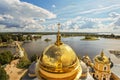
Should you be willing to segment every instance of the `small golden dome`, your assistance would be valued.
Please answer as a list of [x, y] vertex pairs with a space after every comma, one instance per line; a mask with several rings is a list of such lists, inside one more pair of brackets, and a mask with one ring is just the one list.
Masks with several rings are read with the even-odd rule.
[[103, 50], [100, 55], [97, 55], [94, 59], [96, 62], [106, 64], [110, 63], [110, 62], [109, 58], [105, 56]]

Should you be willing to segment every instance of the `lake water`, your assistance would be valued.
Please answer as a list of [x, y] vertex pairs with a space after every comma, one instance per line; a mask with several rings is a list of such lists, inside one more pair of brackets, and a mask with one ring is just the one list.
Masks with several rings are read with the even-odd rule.
[[[118, 50], [120, 50], [120, 40], [112, 39], [99, 38], [101, 39], [99, 40], [94, 40], [92, 41], [80, 40], [84, 37], [69, 37], [65, 38], [62, 38], [62, 43], [63, 41], [66, 45], [67, 44], [72, 47], [72, 48], [76, 53], [77, 55], [81, 57], [85, 55], [91, 56], [90, 57], [92, 60], [96, 55], [100, 54], [103, 49], [105, 54], [105, 55], [111, 58], [111, 59], [114, 63], [119, 64], [120, 62], [120, 58], [119, 58], [114, 55], [109, 53], [109, 50], [113, 49]], [[56, 40], [56, 36], [54, 35], [44, 35], [46, 36], [42, 36], [42, 38], [35, 41], [33, 41], [29, 43], [25, 43], [23, 46], [28, 54], [29, 58], [30, 57], [34, 54], [41, 55], [42, 52], [48, 45], [53, 44], [54, 44]], [[53, 40], [48, 42], [47, 42], [43, 40], [47, 38], [51, 38]]]
[[[103, 49], [105, 54], [106, 55], [111, 58], [112, 61], [117, 64], [120, 64], [120, 58], [119, 58], [114, 55], [109, 53], [109, 50], [113, 49], [118, 50], [120, 50], [120, 40], [112, 39], [99, 38], [101, 39], [99, 40], [94, 40], [92, 41], [80, 40], [84, 37], [79, 37], [80, 36], [76, 37], [72, 37], [62, 38], [62, 43], [63, 41], [66, 45], [67, 44], [72, 47], [72, 48], [75, 52], [77, 55], [81, 57], [86, 55], [90, 56], [91, 60], [92, 59], [97, 55], [100, 54]], [[46, 35], [42, 36], [42, 38], [35, 41], [34, 41], [27, 43], [23, 44], [23, 48], [25, 48], [25, 50], [27, 53], [29, 58], [33, 55], [35, 54], [40, 55], [41, 55], [42, 52], [48, 45], [53, 44], [55, 43], [56, 39], [56, 35]], [[11, 50], [13, 52], [15, 51], [14, 48], [0, 48], [0, 52], [6, 50]], [[51, 38], [53, 40], [48, 42], [47, 42], [43, 40], [47, 38]]]
[[[64, 42], [64, 43], [69, 45], [75, 52], [78, 56], [82, 57], [86, 55], [87, 55], [92, 59], [97, 55], [101, 53], [102, 50], [104, 50], [105, 55], [111, 58], [112, 62], [114, 63], [114, 67], [111, 69], [113, 73], [115, 73], [119, 78], [120, 76], [120, 71], [119, 73], [120, 65], [120, 56], [117, 56], [117, 57], [114, 55], [109, 53], [109, 50], [113, 49], [116, 50], [120, 50], [120, 40], [112, 39], [110, 39], [100, 38], [100, 40], [96, 40], [92, 41], [80, 40], [85, 37], [81, 37], [77, 36], [79, 37], [72, 37], [62, 38], [62, 42]], [[46, 35], [42, 36], [42, 38], [35, 41], [34, 41], [27, 43], [23, 44], [23, 47], [27, 53], [29, 58], [33, 55], [35, 54], [40, 55], [41, 55], [44, 49], [51, 44], [54, 44], [56, 40], [56, 36], [54, 35]], [[15, 48], [0, 48], [0, 52], [5, 50], [9, 50], [13, 52], [13, 53], [15, 52]], [[53, 40], [48, 42], [47, 42], [43, 40], [47, 39], [45, 38], [49, 38]], [[24, 80], [28, 80], [30, 78], [27, 75], [27, 73], [24, 79]]]

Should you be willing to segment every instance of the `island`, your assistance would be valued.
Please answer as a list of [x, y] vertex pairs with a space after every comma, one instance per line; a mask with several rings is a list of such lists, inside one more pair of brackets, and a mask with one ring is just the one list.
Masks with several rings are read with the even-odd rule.
[[47, 41], [51, 41], [51, 39], [50, 38], [47, 38], [43, 41], [49, 42]]
[[98, 37], [94, 36], [86, 36], [82, 39], [80, 40], [99, 40]]

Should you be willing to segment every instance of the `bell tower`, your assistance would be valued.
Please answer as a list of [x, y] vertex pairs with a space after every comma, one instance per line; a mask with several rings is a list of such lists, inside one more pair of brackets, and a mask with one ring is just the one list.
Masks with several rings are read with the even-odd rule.
[[110, 66], [110, 61], [108, 57], [107, 58], [102, 50], [101, 53], [101, 54], [96, 56], [94, 59], [94, 71], [95, 71], [93, 75], [94, 78], [98, 80], [110, 80], [111, 73]]

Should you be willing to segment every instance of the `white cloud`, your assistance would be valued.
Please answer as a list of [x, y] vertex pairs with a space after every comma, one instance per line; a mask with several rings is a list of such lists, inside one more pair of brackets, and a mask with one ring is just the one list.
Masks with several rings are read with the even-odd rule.
[[114, 18], [119, 17], [120, 15], [120, 14], [119, 14], [116, 12], [113, 12], [109, 13], [109, 17], [110, 16]]
[[4, 19], [13, 19], [13, 16], [9, 15], [10, 14], [6, 15], [7, 14], [3, 15], [5, 14], [1, 15], [0, 16], [1, 17]]
[[95, 9], [92, 9], [85, 11], [80, 12], [79, 14], [83, 14], [94, 13], [101, 13], [101, 12], [109, 10], [110, 12], [110, 10], [119, 9], [120, 7], [120, 5], [118, 4], [114, 5], [112, 5], [107, 7], [103, 7]]
[[[5, 28], [9, 27], [8, 28], [7, 30], [4, 29], [2, 29], [6, 31], [12, 29], [12, 26], [15, 30], [20, 31], [16, 29], [18, 28], [18, 29], [20, 28], [25, 29], [23, 28], [27, 26], [29, 27], [25, 30], [26, 32], [28, 28], [36, 28], [38, 26], [42, 27], [41, 26], [41, 22], [44, 22], [46, 18], [47, 19], [56, 18], [56, 15], [48, 11], [47, 10], [42, 8], [26, 2], [22, 2], [19, 0], [0, 0], [0, 23], [1, 25], [5, 25], [7, 27]], [[33, 26], [35, 27], [30, 27]], [[38, 19], [35, 19], [36, 18]]]
[[56, 8], [56, 5], [53, 4], [52, 7], [55, 8]]
[[0, 17], [0, 21], [3, 21], [4, 19], [1, 15]]
[[[73, 31], [90, 32], [106, 32], [115, 31], [119, 32], [120, 30], [120, 14], [116, 11], [119, 10], [120, 6], [119, 4], [112, 5], [105, 7], [105, 5], [98, 5], [99, 8], [94, 8], [92, 9], [88, 8], [89, 10], [79, 8], [74, 5], [67, 6], [61, 10], [57, 9], [60, 11], [56, 12], [59, 16], [60, 17], [56, 19], [56, 17], [56, 15], [51, 12], [46, 10], [42, 8], [26, 2], [22, 2], [19, 0], [0, 0], [0, 31], [55, 31], [57, 30], [57, 26], [56, 23], [60, 21], [62, 26], [61, 25], [61, 30], [64, 31]], [[103, 14], [99, 16], [99, 15], [96, 16], [95, 12], [96, 13], [100, 13]], [[56, 8], [56, 5], [53, 4], [51, 7]], [[99, 17], [100, 17], [103, 16], [102, 18], [96, 18]], [[91, 15], [86, 15], [86, 14], [90, 14]], [[113, 12], [110, 11], [114, 11], [115, 12]], [[95, 15], [95, 16], [93, 15], [94, 13]], [[74, 18], [71, 17], [75, 17], [76, 18]], [[51, 19], [54, 18], [55, 18], [55, 19]], [[66, 17], [67, 15], [67, 19]], [[71, 13], [73, 14], [70, 14]], [[61, 17], [62, 16], [64, 17]], [[84, 17], [85, 16], [87, 17]]]
[[109, 24], [110, 29], [111, 27], [114, 32], [116, 32], [114, 31], [119, 32], [120, 32], [120, 14], [116, 12], [111, 12], [109, 15], [115, 19]]
[[[120, 30], [120, 17], [118, 17], [118, 14], [120, 16], [120, 14], [116, 12], [112, 12], [107, 15], [111, 15], [105, 18], [91, 18], [79, 16], [75, 18], [69, 20], [65, 22], [61, 23], [61, 31], [69, 31], [73, 32], [77, 31], [82, 32], [119, 32]], [[113, 17], [116, 13], [117, 17]], [[54, 31], [58, 29], [54, 27], [54, 28]], [[54, 26], [51, 24], [50, 24], [50, 26]], [[53, 28], [53, 27], [50, 27], [52, 28]]]

